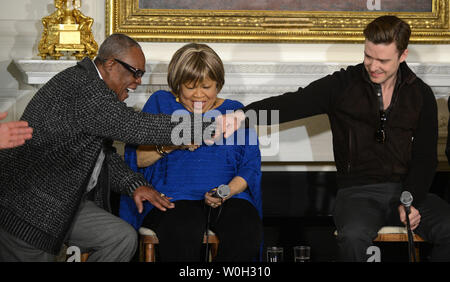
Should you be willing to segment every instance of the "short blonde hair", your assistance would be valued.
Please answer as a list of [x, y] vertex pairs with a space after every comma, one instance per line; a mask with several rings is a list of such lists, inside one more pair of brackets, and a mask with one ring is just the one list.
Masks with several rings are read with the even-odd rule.
[[225, 72], [222, 61], [215, 51], [205, 44], [194, 43], [190, 43], [177, 50], [173, 56], [169, 64], [167, 81], [172, 92], [177, 96], [179, 95], [181, 84], [193, 82], [196, 84], [208, 78], [216, 82], [217, 84], [217, 92], [220, 92], [225, 82], [224, 77]]

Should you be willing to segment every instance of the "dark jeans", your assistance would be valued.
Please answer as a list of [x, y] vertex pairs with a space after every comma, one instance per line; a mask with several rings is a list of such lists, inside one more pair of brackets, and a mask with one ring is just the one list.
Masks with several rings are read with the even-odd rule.
[[[208, 211], [208, 207], [204, 205], [204, 201], [179, 200], [174, 202], [176, 207], [163, 212], [155, 208], [151, 210], [144, 220], [143, 225], [150, 228], [156, 232], [159, 240], [159, 255], [161, 261], [204, 261], [206, 255], [202, 251], [202, 242], [207, 220]], [[262, 241], [262, 224], [256, 209], [247, 200], [231, 198], [225, 201], [219, 214], [219, 208], [211, 209], [210, 222], [210, 229], [214, 231], [219, 238], [219, 242], [218, 254], [214, 261], [253, 261], [259, 258], [260, 245]]]
[[[377, 232], [382, 226], [391, 225], [399, 226], [404, 225], [400, 222], [398, 210], [399, 201], [402, 190], [401, 184], [395, 183], [382, 183], [377, 184], [358, 186], [341, 189], [337, 192], [336, 204], [334, 212], [334, 219], [338, 232], [338, 239], [339, 256], [342, 261], [367, 261], [368, 256], [366, 253], [367, 248], [372, 245], [372, 240], [377, 237]], [[428, 194], [426, 198], [420, 205], [416, 207], [413, 201], [412, 205], [419, 210], [421, 217], [420, 224], [414, 232], [433, 244], [433, 248], [431, 254], [431, 261], [450, 261], [450, 205], [439, 197], [433, 194]]]

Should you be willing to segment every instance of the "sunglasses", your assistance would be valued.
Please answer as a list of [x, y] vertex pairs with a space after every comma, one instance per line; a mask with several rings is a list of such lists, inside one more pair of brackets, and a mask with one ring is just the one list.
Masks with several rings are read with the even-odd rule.
[[379, 128], [376, 132], [375, 137], [376, 141], [381, 144], [384, 144], [386, 139], [386, 134], [384, 126], [386, 119], [386, 114], [384, 110], [380, 110], [380, 121]]
[[119, 63], [125, 68], [132, 73], [135, 78], [138, 79], [142, 77], [144, 75], [145, 71], [135, 68], [132, 66], [118, 59], [114, 58], [115, 61]]

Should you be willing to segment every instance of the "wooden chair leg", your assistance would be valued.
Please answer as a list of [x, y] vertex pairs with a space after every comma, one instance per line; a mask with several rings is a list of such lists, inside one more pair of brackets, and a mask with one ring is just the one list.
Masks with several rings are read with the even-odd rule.
[[89, 253], [82, 253], [80, 256], [80, 262], [86, 262], [89, 256]]
[[416, 258], [416, 262], [420, 262], [419, 248], [417, 245], [415, 248]]
[[145, 251], [144, 246], [145, 246], [143, 241], [141, 238], [139, 241], [139, 260], [140, 262], [144, 262], [145, 260]]
[[154, 245], [152, 244], [147, 243], [146, 245], [145, 243], [145, 261], [148, 262], [155, 262], [155, 252]]

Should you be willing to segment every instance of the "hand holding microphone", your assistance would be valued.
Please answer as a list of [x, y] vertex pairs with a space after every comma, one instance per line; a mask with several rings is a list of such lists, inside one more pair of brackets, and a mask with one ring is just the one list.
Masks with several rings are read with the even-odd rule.
[[414, 237], [412, 232], [418, 225], [420, 221], [420, 214], [416, 209], [411, 206], [413, 199], [412, 195], [409, 191], [405, 191], [401, 193], [400, 201], [403, 206], [399, 206], [400, 218], [407, 228], [408, 237], [409, 259], [410, 262], [417, 262], [416, 257], [414, 243]]
[[421, 218], [421, 216], [418, 210], [413, 206], [412, 205], [413, 198], [410, 192], [406, 191], [405, 191], [401, 193], [400, 202], [402, 203], [398, 208], [398, 210], [400, 215], [400, 219], [403, 224], [407, 225], [407, 215], [410, 223], [411, 230], [413, 230], [417, 228], [420, 222]]
[[230, 188], [228, 185], [223, 184], [218, 187], [213, 189], [206, 193], [205, 194], [205, 203], [210, 206], [214, 208], [216, 208], [220, 206], [223, 202], [230, 194], [231, 193]]

